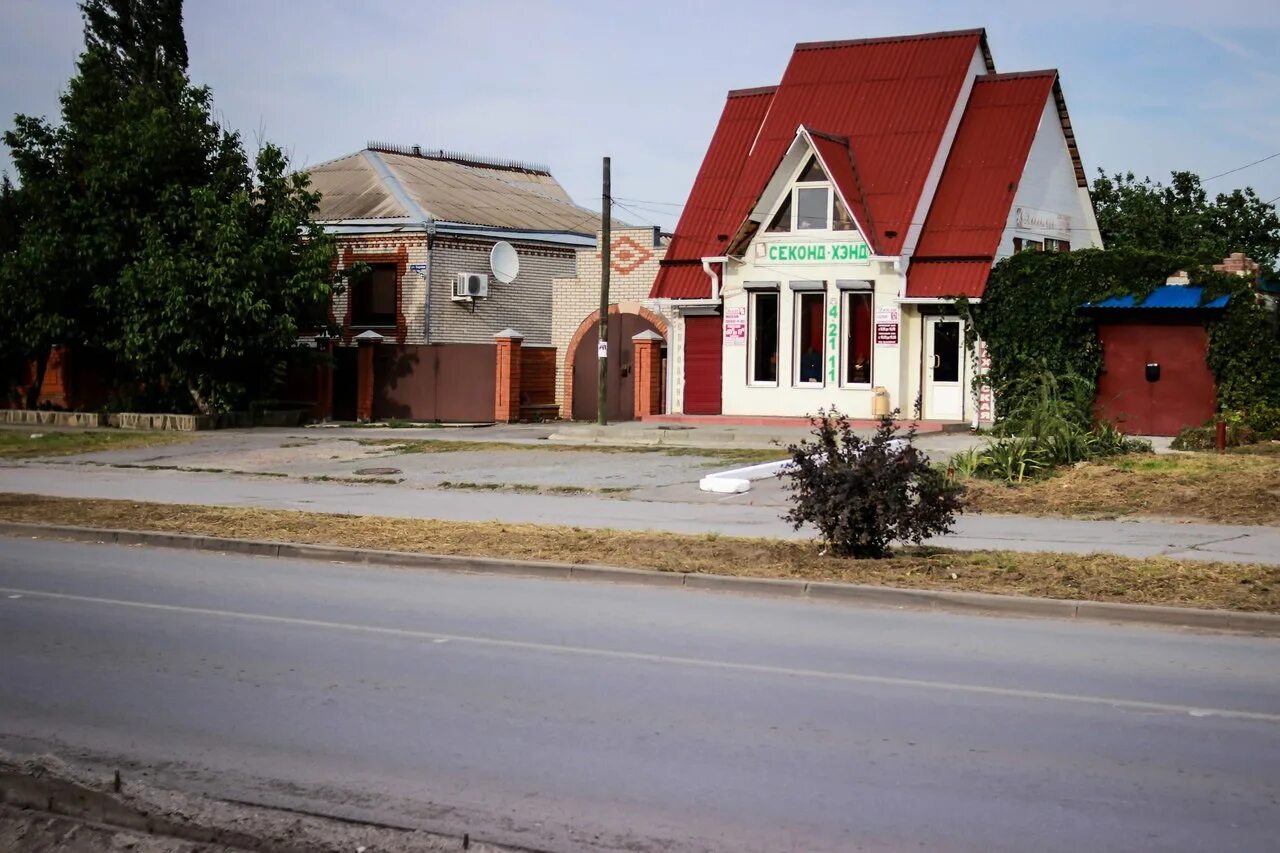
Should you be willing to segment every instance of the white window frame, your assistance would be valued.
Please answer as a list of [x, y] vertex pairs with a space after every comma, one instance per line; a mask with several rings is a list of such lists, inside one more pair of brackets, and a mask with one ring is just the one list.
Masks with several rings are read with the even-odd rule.
[[[841, 358], [839, 370], [840, 387], [857, 390], [870, 390], [874, 384], [875, 348], [875, 290], [851, 289], [841, 291], [841, 338], [840, 342]], [[871, 321], [868, 332], [871, 358], [868, 371], [869, 379], [864, 383], [848, 382], [846, 366], [852, 362], [852, 356], [850, 352], [849, 328], [852, 323], [853, 315], [850, 302], [855, 297], [865, 297], [869, 300]]]
[[[746, 289], [748, 301], [747, 387], [775, 388], [780, 386], [782, 342], [781, 337], [781, 292], [780, 287]], [[775, 351], [777, 362], [775, 366], [775, 379], [771, 381], [756, 380], [755, 375], [758, 321], [757, 316], [757, 297], [766, 294], [774, 296], [776, 300], [775, 341]]]
[[[827, 318], [827, 294], [824, 290], [801, 290], [793, 292], [792, 340], [790, 348], [792, 355], [792, 386], [798, 388], [822, 388], [826, 386], [826, 376], [827, 342], [825, 334]], [[822, 348], [820, 352], [820, 372], [818, 381], [801, 381], [800, 376], [803, 355], [800, 351], [801, 339], [801, 324], [803, 317], [800, 307], [805, 296], [819, 296], [822, 300]]]

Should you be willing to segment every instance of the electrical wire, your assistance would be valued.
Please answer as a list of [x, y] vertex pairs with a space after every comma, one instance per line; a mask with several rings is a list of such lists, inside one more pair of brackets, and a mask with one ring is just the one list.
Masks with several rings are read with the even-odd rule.
[[1231, 174], [1235, 173], [1275, 158], [1280, 157], [1280, 152], [1277, 152], [1260, 159], [1206, 178], [1202, 179], [1202, 183], [1204, 183]]

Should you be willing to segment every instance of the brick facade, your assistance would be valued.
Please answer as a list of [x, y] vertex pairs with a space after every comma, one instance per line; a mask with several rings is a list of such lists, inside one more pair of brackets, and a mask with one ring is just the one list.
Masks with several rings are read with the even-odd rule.
[[436, 237], [432, 276], [432, 305], [431, 338], [436, 343], [491, 343], [496, 332], [506, 328], [519, 329], [528, 345], [543, 346], [551, 344], [553, 279], [571, 274], [574, 268], [576, 250], [570, 247], [551, 247], [528, 243], [512, 242], [520, 261], [519, 275], [507, 285], [490, 278], [489, 297], [472, 301], [452, 301], [453, 285], [457, 272], [490, 273], [490, 252], [495, 241], [452, 237]]
[[[561, 417], [571, 417], [572, 388], [568, 388], [575, 343], [581, 340], [580, 330], [587, 318], [598, 317], [601, 280], [601, 252], [594, 248], [577, 251], [576, 276], [556, 279], [553, 283], [551, 342], [558, 352], [559, 368], [556, 372], [555, 401], [560, 407]], [[665, 332], [670, 320], [665, 305], [648, 297], [666, 250], [666, 241], [660, 238], [656, 228], [618, 228], [611, 232], [610, 306], [624, 306], [635, 314], [643, 307], [652, 322]]]

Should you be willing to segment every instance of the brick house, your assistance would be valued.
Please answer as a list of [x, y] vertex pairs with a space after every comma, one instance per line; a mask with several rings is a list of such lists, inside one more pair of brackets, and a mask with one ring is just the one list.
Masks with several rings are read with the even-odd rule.
[[[313, 187], [323, 195], [316, 219], [339, 240], [339, 270], [362, 264], [369, 274], [347, 281], [347, 290], [333, 299], [331, 320], [342, 329], [338, 340], [315, 342], [333, 349], [333, 366], [291, 378], [289, 396], [314, 401], [315, 416], [342, 420], [399, 418], [453, 422], [483, 422], [554, 413], [555, 354], [552, 345], [552, 281], [574, 274], [579, 250], [593, 247], [600, 214], [578, 207], [544, 166], [372, 143], [366, 149], [309, 169]], [[494, 274], [491, 254], [503, 243], [514, 249], [519, 269], [509, 283]], [[515, 400], [508, 399], [511, 377], [522, 380]], [[503, 353], [519, 362], [514, 367], [497, 363]]]

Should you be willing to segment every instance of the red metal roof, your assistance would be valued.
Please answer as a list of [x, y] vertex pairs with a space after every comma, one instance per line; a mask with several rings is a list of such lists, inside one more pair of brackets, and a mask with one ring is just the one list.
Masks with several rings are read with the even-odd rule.
[[909, 267], [907, 297], [932, 297], [936, 298], [965, 296], [972, 298], [982, 297], [986, 281], [992, 267], [992, 259], [973, 259], [951, 260], [913, 258]]
[[909, 268], [906, 295], [910, 297], [966, 295], [980, 297], [1007, 221], [1039, 123], [1057, 80], [1056, 70], [987, 76], [976, 79]]
[[717, 239], [717, 227], [777, 87], [730, 91], [718, 124], [681, 216], [651, 292], [651, 298], [709, 298], [710, 282], [700, 265], [701, 257], [722, 254], [722, 245]]
[[865, 202], [877, 230], [867, 238], [876, 254], [899, 254], [930, 169], [963, 86], [970, 76], [975, 52], [986, 49], [983, 29], [891, 38], [797, 45], [728, 205], [718, 233], [733, 234], [746, 219], [802, 124], [847, 138], [862, 184]]
[[915, 255], [919, 257], [991, 257], [996, 253], [1031, 147], [1057, 75], [1054, 70], [1011, 75], [994, 75], [977, 78], [925, 223]]
[[846, 201], [849, 211], [858, 227], [864, 234], [875, 233], [874, 223], [867, 205], [860, 177], [847, 138], [829, 135], [817, 130], [806, 128], [816, 153], [828, 178], [835, 184], [840, 194]]

